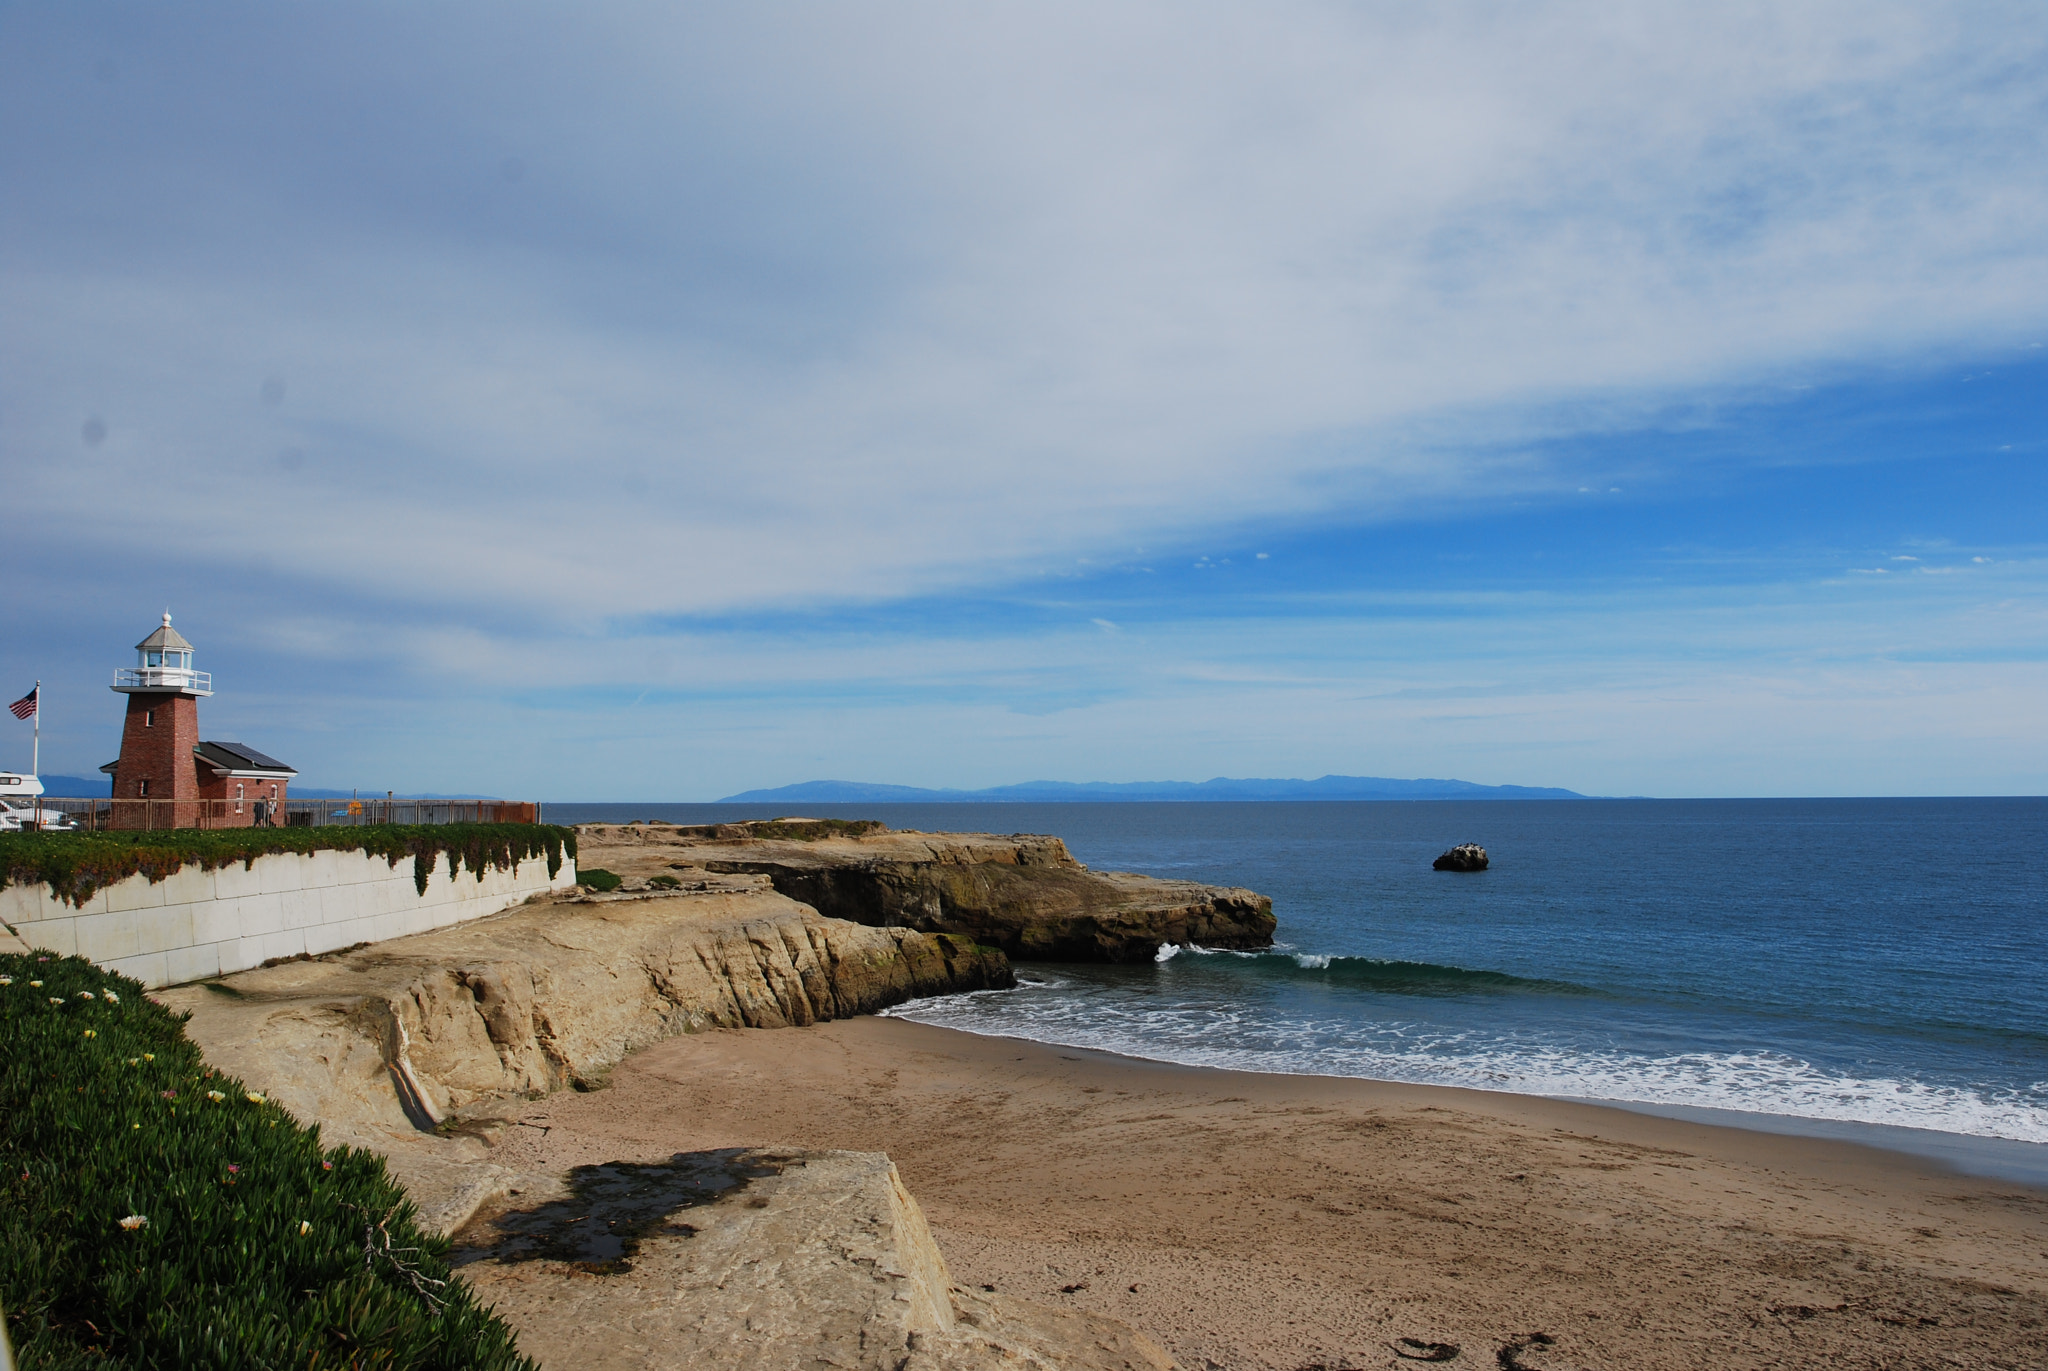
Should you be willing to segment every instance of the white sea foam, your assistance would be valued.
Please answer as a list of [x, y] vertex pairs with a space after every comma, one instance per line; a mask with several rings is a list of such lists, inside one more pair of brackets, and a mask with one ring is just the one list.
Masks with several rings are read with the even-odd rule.
[[1296, 954], [1293, 959], [1297, 965], [1305, 969], [1324, 969], [1330, 966], [1332, 959], [1330, 955], [1306, 954]]
[[1083, 993], [1024, 992], [989, 992], [914, 1001], [888, 1012], [929, 1024], [1184, 1064], [1275, 1073], [1339, 1076], [1641, 1104], [1694, 1106], [1821, 1120], [1901, 1126], [1957, 1134], [2048, 1144], [2048, 1088], [2001, 1090], [1842, 1073], [1782, 1053], [1694, 1051], [1657, 1056], [1565, 1045], [1532, 1034], [1518, 1038], [1418, 1023], [1278, 1020], [1240, 1005], [1219, 1001], [1139, 1002]]
[[1164, 963], [1169, 961], [1179, 954], [1183, 949], [1179, 946], [1171, 943], [1162, 943], [1155, 954], [1154, 963]]

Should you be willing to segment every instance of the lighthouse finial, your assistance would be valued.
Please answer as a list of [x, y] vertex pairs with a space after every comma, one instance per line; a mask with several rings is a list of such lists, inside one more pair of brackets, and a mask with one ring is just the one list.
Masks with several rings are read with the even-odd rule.
[[162, 616], [162, 622], [165, 627], [171, 626], [172, 618], [171, 613], [167, 607]]

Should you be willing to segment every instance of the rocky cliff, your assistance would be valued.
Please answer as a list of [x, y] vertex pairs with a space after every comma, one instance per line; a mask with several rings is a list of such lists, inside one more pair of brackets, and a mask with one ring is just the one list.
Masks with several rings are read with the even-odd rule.
[[701, 892], [655, 898], [627, 896], [534, 904], [497, 917], [312, 960], [295, 961], [157, 993], [162, 1002], [193, 1013], [187, 1030], [213, 1065], [247, 1080], [304, 1119], [319, 1121], [330, 1137], [383, 1151], [435, 1222], [448, 1227], [506, 1181], [487, 1164], [495, 1129], [494, 1105], [568, 1086], [591, 1088], [623, 1055], [661, 1038], [705, 1027], [782, 1027], [873, 1012], [913, 997], [1014, 984], [1004, 955], [960, 937], [862, 926], [823, 917], [773, 891], [761, 876], [714, 877]]
[[[1171, 1359], [1150, 1339], [1118, 1321], [953, 1286], [921, 1213], [884, 1154], [766, 1150], [581, 1166], [569, 1176], [530, 1174], [496, 1164], [492, 1154], [529, 1097], [562, 1087], [595, 1088], [622, 1056], [657, 1039], [708, 1027], [784, 1028], [874, 1011], [916, 996], [1010, 986], [1014, 981], [1004, 954], [963, 937], [830, 920], [776, 892], [764, 875], [703, 873], [690, 891], [545, 901], [461, 926], [152, 993], [191, 1016], [186, 1029], [210, 1062], [322, 1128], [326, 1140], [381, 1151], [432, 1229], [460, 1234], [462, 1273], [505, 1316], [547, 1371], [642, 1371], [711, 1364], [760, 1371], [1056, 1371], [1174, 1371]], [[533, 1234], [634, 1237], [600, 1252], [559, 1251]], [[626, 1227], [572, 1228], [600, 1209]]]
[[708, 1027], [781, 1028], [874, 1011], [919, 996], [1013, 985], [1005, 948], [1026, 956], [1112, 961], [1150, 959], [1162, 942], [1264, 947], [1274, 931], [1269, 901], [1251, 892], [1087, 870], [1055, 838], [895, 834], [860, 825], [782, 824], [696, 831], [646, 825], [590, 830], [578, 865], [616, 870], [629, 888], [614, 895], [547, 900], [450, 928], [154, 993], [191, 1016], [186, 1029], [212, 1063], [321, 1127], [328, 1140], [381, 1151], [431, 1227], [465, 1234], [469, 1278], [550, 1370], [631, 1371], [710, 1364], [779, 1371], [834, 1365], [866, 1371], [1172, 1371], [1159, 1345], [1119, 1321], [954, 1286], [916, 1205], [885, 1155], [764, 1149], [733, 1158], [629, 1159], [576, 1169], [622, 1178], [637, 1198], [664, 1165], [700, 1177], [706, 1165], [730, 1162], [750, 1178], [685, 1209], [658, 1185], [630, 1261], [521, 1248], [522, 1237], [567, 1230], [594, 1212], [577, 1176], [527, 1174], [493, 1160], [527, 1098], [565, 1087], [596, 1088], [621, 1057], [659, 1039]]
[[786, 820], [769, 823], [687, 827], [649, 824], [584, 826], [579, 829], [579, 861], [643, 881], [654, 879], [696, 880], [710, 872], [766, 875], [777, 891], [828, 916], [868, 925], [961, 935], [1023, 959], [1116, 962], [1150, 961], [1163, 943], [1237, 949], [1269, 947], [1275, 926], [1269, 898], [1248, 890], [1090, 869], [1074, 859], [1056, 836], [898, 833], [876, 826]]

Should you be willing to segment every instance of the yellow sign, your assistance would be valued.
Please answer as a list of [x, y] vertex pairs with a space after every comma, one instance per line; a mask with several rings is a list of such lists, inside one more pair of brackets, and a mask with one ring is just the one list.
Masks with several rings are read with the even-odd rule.
[[351, 800], [347, 807], [347, 812], [352, 816], [363, 814], [364, 808], [362, 802], [355, 800]]

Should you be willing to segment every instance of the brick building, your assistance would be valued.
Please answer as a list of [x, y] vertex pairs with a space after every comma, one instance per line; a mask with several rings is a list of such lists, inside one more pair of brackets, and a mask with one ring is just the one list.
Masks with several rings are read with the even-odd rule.
[[112, 826], [124, 828], [235, 827], [283, 823], [283, 804], [294, 769], [241, 743], [200, 740], [196, 702], [213, 693], [210, 674], [192, 669], [194, 647], [172, 628], [168, 611], [158, 628], [137, 645], [138, 666], [117, 670], [111, 689], [128, 697], [120, 757], [100, 769], [112, 776]]

